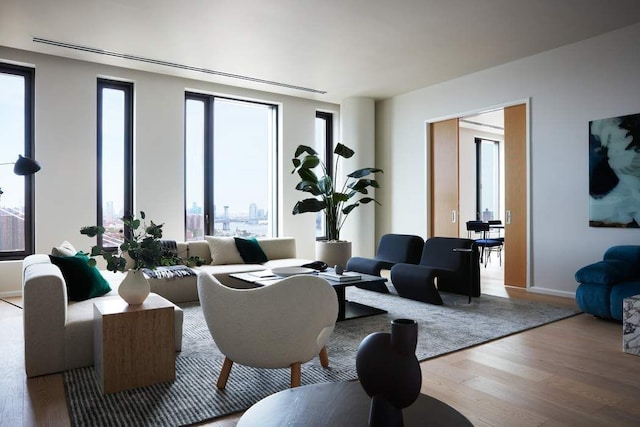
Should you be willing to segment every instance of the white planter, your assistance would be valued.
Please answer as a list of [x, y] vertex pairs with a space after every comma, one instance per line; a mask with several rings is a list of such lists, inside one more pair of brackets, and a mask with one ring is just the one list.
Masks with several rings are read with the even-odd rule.
[[351, 257], [351, 253], [352, 243], [348, 241], [316, 241], [316, 259], [325, 263], [332, 267], [338, 265], [345, 267], [347, 262]]
[[128, 304], [133, 305], [142, 304], [149, 294], [150, 292], [150, 286], [142, 271], [130, 269], [124, 279], [118, 288], [118, 293]]

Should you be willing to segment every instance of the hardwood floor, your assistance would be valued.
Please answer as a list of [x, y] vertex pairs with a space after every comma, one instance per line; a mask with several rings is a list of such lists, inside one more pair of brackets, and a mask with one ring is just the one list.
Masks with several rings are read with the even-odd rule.
[[[585, 314], [577, 316], [454, 353], [422, 362], [423, 380], [422, 391], [451, 405], [464, 414], [475, 426], [640, 426], [640, 357], [622, 353], [621, 324], [597, 319]], [[70, 426], [60, 373], [26, 380], [24, 371], [21, 309], [0, 300], [0, 356], [0, 426]], [[482, 292], [507, 297], [538, 300], [553, 304], [574, 306], [574, 300], [530, 293], [524, 290], [502, 286], [501, 272], [496, 259], [482, 272]], [[211, 426], [235, 426], [241, 413], [203, 424]], [[21, 298], [4, 298], [10, 302], [20, 306]]]

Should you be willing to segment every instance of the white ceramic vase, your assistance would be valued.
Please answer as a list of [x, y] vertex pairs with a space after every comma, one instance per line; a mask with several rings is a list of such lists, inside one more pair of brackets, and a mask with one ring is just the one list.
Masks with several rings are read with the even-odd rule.
[[129, 269], [124, 279], [118, 288], [118, 293], [128, 304], [133, 305], [142, 304], [150, 293], [150, 286], [147, 280], [144, 276], [141, 270]]
[[351, 255], [351, 249], [352, 243], [348, 241], [316, 241], [316, 259], [325, 263], [332, 267], [336, 265], [342, 266], [344, 268]]

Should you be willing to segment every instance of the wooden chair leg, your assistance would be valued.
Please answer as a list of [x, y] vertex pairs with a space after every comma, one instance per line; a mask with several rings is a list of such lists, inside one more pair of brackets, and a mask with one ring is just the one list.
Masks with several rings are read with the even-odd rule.
[[301, 382], [301, 363], [299, 362], [295, 362], [297, 363], [294, 363], [290, 366], [291, 370], [291, 388], [297, 387], [300, 386]]
[[327, 368], [329, 365], [329, 360], [327, 350], [325, 345], [321, 350], [319, 354], [319, 357], [321, 365], [323, 368]]
[[226, 386], [226, 384], [231, 371], [233, 365], [233, 361], [226, 357], [225, 358], [217, 383], [217, 388], [223, 390]]

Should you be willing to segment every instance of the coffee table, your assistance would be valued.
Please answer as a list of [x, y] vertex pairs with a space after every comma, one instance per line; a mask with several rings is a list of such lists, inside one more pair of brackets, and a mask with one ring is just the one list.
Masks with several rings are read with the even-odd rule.
[[[362, 274], [360, 280], [356, 280], [347, 282], [339, 282], [326, 279], [333, 287], [336, 293], [338, 299], [339, 311], [337, 321], [341, 321], [370, 316], [387, 313], [385, 310], [355, 302], [346, 300], [345, 291], [346, 287], [364, 283], [384, 283], [388, 280], [384, 277]], [[260, 272], [254, 272], [230, 274], [230, 277], [259, 286], [267, 286], [283, 279], [283, 277], [277, 277], [274, 275], [269, 276], [264, 270]]]
[[[240, 427], [259, 426], [263, 427], [272, 426], [328, 426], [337, 427], [366, 426], [368, 422], [370, 400], [358, 381], [315, 384], [286, 390], [273, 394], [255, 404], [244, 413], [236, 426]], [[403, 410], [404, 426], [439, 427], [467, 427], [473, 425], [464, 415], [442, 401], [421, 393], [414, 403]]]

